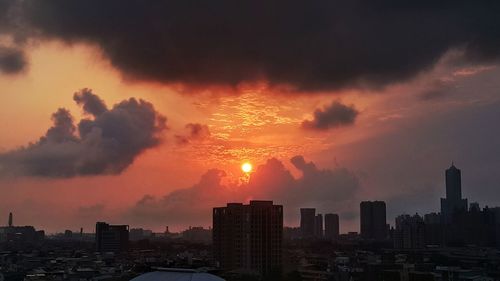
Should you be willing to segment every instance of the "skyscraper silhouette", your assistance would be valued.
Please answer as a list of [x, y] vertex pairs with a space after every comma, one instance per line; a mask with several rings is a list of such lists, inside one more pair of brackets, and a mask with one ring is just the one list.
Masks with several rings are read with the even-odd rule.
[[13, 216], [12, 212], [9, 213], [8, 226], [11, 227], [13, 226]]
[[301, 208], [300, 210], [301, 216], [300, 223], [300, 227], [301, 237], [304, 238], [310, 238], [314, 237], [315, 231], [315, 227], [316, 213], [315, 215], [316, 209], [314, 208]]
[[337, 239], [339, 235], [339, 218], [338, 214], [325, 214], [324, 218], [325, 222], [325, 238], [333, 240]]
[[360, 229], [362, 238], [364, 239], [383, 240], [387, 238], [386, 208], [385, 202], [381, 201], [364, 201], [360, 203]]
[[453, 215], [457, 212], [467, 210], [467, 199], [462, 199], [461, 188], [461, 170], [455, 167], [452, 162], [452, 166], [446, 170], [445, 174], [446, 186], [446, 198], [441, 198], [441, 214], [443, 223], [448, 224], [452, 222]]
[[96, 246], [96, 250], [99, 252], [119, 252], [127, 250], [128, 246], [129, 238], [129, 225], [110, 225], [104, 222], [96, 222], [96, 232], [95, 236]]
[[315, 228], [314, 235], [315, 237], [320, 239], [323, 238], [324, 234], [323, 227], [323, 218], [322, 214], [317, 214], [315, 217], [315, 223], [314, 230]]
[[281, 271], [282, 263], [283, 210], [282, 205], [274, 205], [272, 201], [250, 201], [250, 205], [244, 205], [240, 203], [230, 203], [225, 207], [213, 208], [213, 236], [214, 258], [220, 263], [220, 267], [225, 270], [242, 269], [255, 271], [263, 275], [266, 275], [274, 272]]

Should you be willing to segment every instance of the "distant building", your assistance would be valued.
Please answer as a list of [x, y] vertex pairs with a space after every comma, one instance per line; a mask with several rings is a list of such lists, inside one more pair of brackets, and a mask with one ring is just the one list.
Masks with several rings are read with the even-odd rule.
[[314, 234], [315, 238], [319, 238], [319, 239], [323, 238], [324, 234], [323, 227], [323, 218], [322, 214], [317, 214], [315, 217], [315, 221], [314, 230], [315, 228]]
[[363, 239], [378, 240], [385, 240], [387, 237], [386, 209], [386, 204], [382, 201], [364, 201], [360, 203], [360, 226], [361, 236]]
[[395, 220], [394, 243], [394, 247], [397, 249], [419, 249], [425, 247], [425, 226], [423, 218], [417, 214], [413, 216], [407, 215], [402, 215], [398, 216]]
[[443, 243], [443, 229], [441, 223], [441, 215], [438, 213], [430, 213], [424, 215], [425, 233], [425, 244], [428, 245], [442, 245]]
[[129, 225], [110, 225], [104, 222], [96, 222], [96, 233], [95, 237], [96, 245], [96, 250], [99, 252], [119, 252], [127, 250], [128, 246], [129, 238]]
[[300, 221], [301, 238], [310, 238], [314, 237], [315, 231], [316, 209], [314, 208], [301, 208], [300, 211], [301, 216]]
[[148, 239], [152, 238], [153, 234], [153, 231], [151, 230], [140, 228], [131, 228], [129, 231], [129, 238], [131, 241], [135, 241], [139, 240]]
[[212, 230], [210, 229], [206, 229], [200, 226], [201, 227], [189, 227], [189, 229], [185, 230], [181, 233], [183, 239], [187, 240], [187, 241], [203, 243], [209, 243], [212, 239]]
[[37, 231], [33, 226], [14, 226], [13, 221], [13, 214], [9, 213], [8, 221], [8, 225], [0, 228], [0, 242], [28, 243], [33, 243], [41, 241], [45, 238], [45, 232], [42, 230]]
[[467, 199], [462, 199], [461, 188], [461, 171], [452, 164], [450, 168], [446, 170], [445, 174], [446, 186], [446, 198], [441, 198], [441, 210], [442, 222], [445, 224], [451, 224], [452, 220], [455, 213], [467, 211]]
[[338, 214], [325, 214], [324, 218], [325, 224], [325, 238], [332, 240], [335, 240], [339, 238], [339, 231], [340, 233], [339, 224], [339, 218]]
[[253, 271], [263, 275], [281, 271], [282, 265], [283, 214], [283, 207], [280, 205], [274, 205], [272, 201], [250, 201], [250, 205], [244, 205], [240, 203], [230, 203], [225, 207], [213, 208], [213, 239], [214, 257], [223, 270], [228, 270], [241, 269]]

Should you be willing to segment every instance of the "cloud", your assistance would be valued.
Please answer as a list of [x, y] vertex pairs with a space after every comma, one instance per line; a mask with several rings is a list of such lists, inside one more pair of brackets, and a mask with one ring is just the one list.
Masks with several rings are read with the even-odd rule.
[[193, 141], [201, 141], [209, 137], [210, 137], [210, 131], [207, 125], [196, 123], [189, 123], [184, 127], [190, 132], [186, 135], [177, 135], [175, 136], [177, 144], [182, 145], [188, 144], [189, 143]]
[[343, 126], [346, 126], [354, 124], [355, 120], [359, 113], [352, 105], [350, 106], [345, 105], [337, 101], [333, 101], [331, 105], [326, 106], [322, 109], [315, 109], [314, 116], [313, 120], [304, 120], [302, 123], [302, 128], [307, 129], [322, 130], [326, 130]]
[[62, 107], [52, 115], [53, 126], [36, 142], [25, 147], [0, 154], [0, 175], [55, 177], [63, 178], [87, 175], [118, 174], [124, 171], [134, 160], [140, 154], [147, 149], [155, 147], [160, 144], [162, 131], [166, 128], [166, 118], [156, 111], [151, 103], [131, 98], [118, 103], [108, 110], [102, 100], [88, 89], [84, 89], [74, 94], [75, 101], [82, 107], [84, 112], [93, 117], [82, 119], [76, 126], [70, 112]]
[[[347, 87], [378, 87], [408, 79], [434, 66], [441, 56], [452, 48], [465, 48], [465, 59], [473, 62], [497, 59], [500, 51], [500, 3], [485, 5], [479, 1], [435, 1], [429, 0], [406, 2], [391, 0], [373, 1], [369, 0], [311, 1], [298, 0], [260, 1], [247, 0], [239, 1], [219, 0], [200, 3], [182, 0], [166, 0], [147, 3], [132, 0], [82, 1], [48, 0], [4, 1], [2, 6], [17, 6], [18, 13], [4, 13], [3, 20], [9, 22], [8, 26], [17, 26], [12, 21], [26, 25], [22, 30], [30, 37], [44, 40], [57, 39], [68, 43], [83, 42], [97, 45], [111, 64], [122, 72], [126, 78], [193, 85], [236, 85], [243, 82], [269, 81], [273, 85], [286, 85], [299, 90], [329, 90]], [[7, 32], [16, 33], [20, 29], [12, 27]]]
[[19, 49], [0, 46], [0, 73], [7, 74], [16, 74], [21, 72], [26, 68], [27, 62], [23, 51]]
[[227, 174], [223, 171], [217, 169], [209, 170], [203, 175], [198, 183], [188, 188], [175, 190], [160, 198], [148, 195], [139, 200], [125, 215], [127, 220], [139, 223], [146, 223], [157, 224], [162, 223], [182, 225], [207, 225], [211, 220], [211, 211], [213, 207], [222, 206], [229, 202], [246, 202], [252, 199], [260, 199], [273, 200], [278, 204], [285, 204], [285, 214], [291, 222], [296, 216], [300, 207], [309, 206], [315, 206], [322, 212], [352, 212], [350, 201], [358, 190], [360, 184], [356, 176], [346, 168], [320, 169], [312, 162], [306, 162], [302, 156], [296, 156], [291, 159], [291, 163], [302, 173], [302, 177], [296, 178], [284, 167], [282, 162], [274, 158], [269, 159], [265, 164], [259, 166], [251, 175], [248, 182], [244, 182], [237, 184], [223, 184], [223, 179]]

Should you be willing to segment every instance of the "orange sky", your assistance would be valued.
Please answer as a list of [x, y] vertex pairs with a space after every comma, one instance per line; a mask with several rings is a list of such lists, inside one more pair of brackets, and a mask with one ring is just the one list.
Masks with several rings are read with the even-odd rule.
[[[51, 125], [50, 115], [60, 107], [66, 107], [78, 120], [83, 115], [72, 99], [73, 92], [86, 87], [90, 88], [110, 106], [129, 97], [141, 98], [151, 102], [159, 112], [166, 116], [169, 130], [164, 133], [162, 145], [144, 152], [122, 175], [61, 179], [19, 178], [0, 180], [3, 189], [0, 201], [0, 219], [7, 216], [7, 210], [13, 211], [19, 224], [33, 224], [51, 231], [62, 230], [63, 225], [75, 229], [82, 223], [87, 227], [98, 218], [82, 218], [76, 213], [79, 209], [105, 206], [104, 219], [117, 220], [117, 214], [134, 204], [146, 194], [161, 196], [177, 189], [193, 185], [207, 169], [216, 168], [227, 171], [230, 183], [242, 176], [240, 166], [243, 161], [249, 161], [256, 166], [273, 157], [281, 159], [296, 177], [300, 174], [287, 160], [294, 156], [301, 155], [323, 168], [332, 168], [336, 165], [344, 166], [362, 174], [362, 167], [354, 145], [405, 127], [435, 112], [450, 111], [475, 104], [487, 103], [497, 99], [488, 94], [432, 104], [415, 102], [416, 97], [438, 78], [464, 82], [455, 86], [468, 89], [471, 77], [497, 70], [493, 68], [452, 69], [439, 65], [431, 72], [423, 74], [407, 83], [394, 85], [379, 91], [348, 91], [312, 95], [305, 93], [294, 96], [271, 93], [278, 90], [261, 85], [246, 85], [238, 88], [237, 93], [218, 93], [224, 89], [210, 89], [211, 93], [200, 93], [195, 90], [188, 93], [178, 93], [175, 87], [150, 83], [125, 81], [101, 56], [94, 47], [81, 45], [68, 46], [55, 42], [45, 42], [32, 47], [29, 51], [30, 66], [26, 73], [15, 76], [0, 76], [0, 87], [3, 100], [0, 104], [0, 151], [7, 151], [37, 140]], [[311, 118], [314, 110], [330, 103], [339, 99], [345, 104], [353, 104], [360, 113], [355, 125], [322, 132], [304, 131], [300, 126], [303, 120]], [[175, 136], [188, 134], [185, 127], [186, 123], [199, 123], [208, 125], [211, 136], [184, 146], [176, 143]], [[365, 196], [378, 196], [372, 189], [363, 189]], [[356, 222], [349, 222], [344, 230], [357, 229]]]

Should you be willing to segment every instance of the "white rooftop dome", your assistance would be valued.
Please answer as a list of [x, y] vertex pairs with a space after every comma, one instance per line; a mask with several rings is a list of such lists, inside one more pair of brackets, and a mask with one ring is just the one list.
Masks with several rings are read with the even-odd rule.
[[198, 272], [194, 270], [185, 270], [171, 269], [173, 270], [158, 271], [146, 273], [135, 278], [131, 279], [131, 281], [226, 281], [221, 278], [211, 274], [202, 272]]

